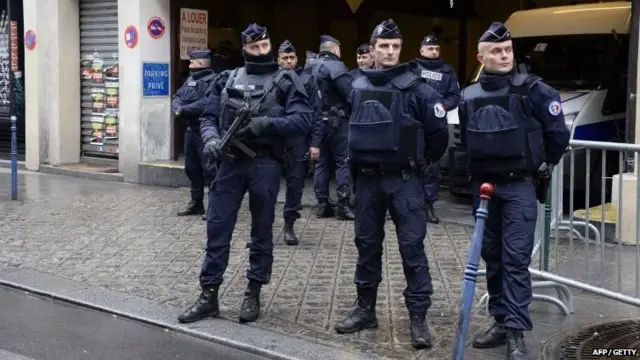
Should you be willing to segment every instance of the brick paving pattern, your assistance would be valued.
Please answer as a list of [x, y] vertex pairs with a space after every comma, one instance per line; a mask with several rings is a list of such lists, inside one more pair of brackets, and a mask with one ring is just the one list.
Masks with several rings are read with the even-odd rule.
[[[0, 265], [32, 269], [182, 307], [192, 302], [198, 294], [198, 278], [205, 241], [205, 223], [198, 217], [176, 217], [174, 213], [187, 203], [188, 191], [27, 173], [21, 176], [21, 202], [11, 202], [5, 194], [0, 193]], [[254, 325], [294, 336], [299, 336], [344, 349], [377, 356], [404, 359], [445, 359], [449, 357], [468, 246], [473, 231], [469, 206], [446, 197], [436, 205], [444, 218], [441, 224], [428, 226], [428, 237], [425, 241], [427, 254], [434, 281], [434, 296], [428, 319], [434, 342], [433, 349], [418, 352], [411, 349], [408, 331], [408, 315], [402, 295], [405, 283], [394, 227], [389, 221], [386, 227], [383, 278], [378, 297], [379, 329], [346, 336], [334, 333], [333, 325], [353, 307], [355, 299], [353, 279], [357, 253], [353, 241], [353, 224], [329, 219], [317, 219], [311, 214], [313, 201], [311, 189], [307, 186], [303, 202], [306, 206], [295, 228], [302, 241], [298, 247], [287, 247], [282, 240], [282, 211], [284, 191], [280, 193], [274, 232], [276, 239], [272, 280], [262, 291], [262, 318]], [[245, 276], [248, 259], [245, 243], [249, 236], [250, 221], [245, 198], [233, 237], [229, 265], [220, 295], [222, 317], [235, 321], [247, 280]], [[483, 310], [473, 316], [471, 335], [489, 323]], [[477, 300], [486, 291], [484, 281], [479, 281], [477, 291]], [[0, 184], [9, 184], [9, 173], [0, 173]], [[557, 253], [566, 258], [565, 250]]]

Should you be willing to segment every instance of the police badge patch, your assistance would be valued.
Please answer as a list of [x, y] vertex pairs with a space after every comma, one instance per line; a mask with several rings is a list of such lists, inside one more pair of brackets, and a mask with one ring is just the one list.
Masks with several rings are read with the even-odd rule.
[[556, 116], [560, 114], [562, 110], [561, 104], [557, 101], [552, 101], [549, 105], [549, 112], [552, 116]]
[[441, 103], [436, 103], [434, 106], [434, 111], [435, 115], [437, 118], [441, 118], [445, 117], [446, 113], [446, 111], [444, 107]]

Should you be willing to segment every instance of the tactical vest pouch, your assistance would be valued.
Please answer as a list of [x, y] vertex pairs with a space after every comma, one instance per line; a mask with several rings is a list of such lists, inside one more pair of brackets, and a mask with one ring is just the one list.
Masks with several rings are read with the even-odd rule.
[[512, 114], [514, 109], [510, 106], [512, 102], [522, 100], [516, 96], [509, 95], [496, 98], [488, 98], [474, 99], [472, 103], [476, 110], [468, 114], [472, 114], [467, 123], [467, 150], [471, 160], [524, 159], [526, 155], [527, 143], [526, 129]]
[[396, 152], [400, 145], [400, 126], [394, 120], [390, 109], [395, 97], [393, 92], [389, 91], [384, 92], [363, 90], [359, 92], [359, 97], [356, 108], [352, 112], [349, 124], [349, 143], [350, 149], [356, 151], [379, 152]]

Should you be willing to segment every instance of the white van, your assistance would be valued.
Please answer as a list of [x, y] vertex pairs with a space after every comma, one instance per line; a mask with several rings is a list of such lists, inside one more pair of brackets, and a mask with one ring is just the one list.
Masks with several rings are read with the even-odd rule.
[[[624, 141], [629, 43], [629, 31], [631, 19], [631, 1], [625, 1], [555, 7], [514, 12], [504, 24], [510, 30], [514, 46], [517, 69], [528, 68], [529, 72], [541, 77], [544, 82], [560, 91], [566, 124], [571, 130], [571, 138], [578, 140], [607, 141]], [[457, 108], [448, 114], [451, 141], [449, 155], [445, 156], [447, 171], [449, 175], [449, 191], [456, 195], [469, 193], [466, 169], [466, 156], [460, 142], [460, 132]], [[591, 198], [599, 199], [601, 164], [601, 152], [592, 152], [590, 156], [591, 163], [590, 188], [598, 190], [596, 195], [592, 189]], [[586, 154], [576, 152], [574, 185], [575, 191], [583, 191], [585, 187]], [[613, 175], [619, 171], [617, 153], [607, 157], [608, 172]], [[481, 69], [480, 65], [471, 77], [470, 83], [476, 82]], [[565, 156], [565, 167], [568, 163], [569, 156]], [[568, 167], [564, 174], [570, 174]]]

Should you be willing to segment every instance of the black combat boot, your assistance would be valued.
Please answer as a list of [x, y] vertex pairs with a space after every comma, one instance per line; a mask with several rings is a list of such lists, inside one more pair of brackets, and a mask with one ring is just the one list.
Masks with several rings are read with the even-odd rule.
[[285, 223], [283, 231], [284, 235], [284, 240], [287, 245], [292, 246], [298, 245], [298, 239], [294, 231], [294, 221], [292, 220], [285, 220]]
[[194, 304], [179, 316], [178, 319], [180, 323], [190, 323], [201, 320], [207, 317], [215, 317], [219, 315], [218, 290], [218, 286], [208, 288], [203, 288], [201, 294]]
[[502, 345], [506, 343], [506, 336], [507, 332], [503, 324], [499, 322], [496, 322], [488, 329], [484, 332], [474, 337], [471, 345], [475, 348], [484, 349], [497, 347]]
[[426, 315], [419, 313], [410, 313], [410, 324], [411, 342], [413, 347], [417, 349], [425, 349], [431, 347], [431, 338], [430, 333], [428, 327], [426, 323]]
[[334, 210], [327, 200], [318, 200], [318, 203], [316, 211], [316, 217], [321, 218], [326, 218], [334, 216]]
[[430, 223], [434, 224], [438, 224], [440, 221], [436, 214], [432, 203], [427, 203], [426, 206], [426, 214], [427, 222]]
[[338, 204], [337, 206], [336, 213], [336, 219], [341, 220], [348, 221], [352, 221], [355, 219], [355, 215], [352, 209], [349, 205], [349, 200], [348, 198], [346, 199], [341, 199]]
[[337, 323], [335, 327], [336, 331], [341, 334], [351, 334], [366, 329], [379, 327], [378, 326], [375, 310], [377, 292], [377, 288], [358, 288], [357, 291], [358, 295], [356, 303], [356, 308], [343, 320]]
[[194, 200], [191, 200], [187, 206], [186, 209], [177, 213], [177, 216], [182, 216], [199, 215], [204, 214], [205, 211], [204, 206], [202, 200], [198, 201]]
[[239, 317], [239, 322], [242, 323], [253, 322], [257, 320], [259, 316], [260, 312], [260, 292], [262, 284], [254, 281], [250, 280], [244, 295], [244, 299], [241, 305]]
[[529, 360], [528, 350], [525, 344], [523, 335], [522, 331], [513, 330], [509, 330], [506, 335], [506, 344], [508, 360]]

